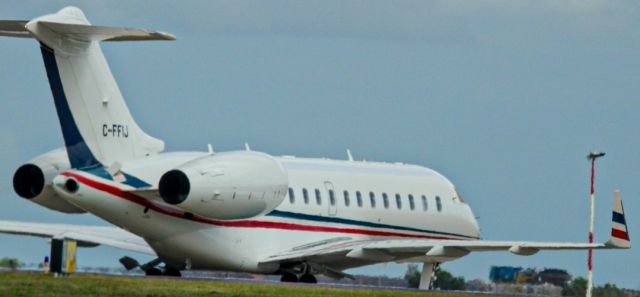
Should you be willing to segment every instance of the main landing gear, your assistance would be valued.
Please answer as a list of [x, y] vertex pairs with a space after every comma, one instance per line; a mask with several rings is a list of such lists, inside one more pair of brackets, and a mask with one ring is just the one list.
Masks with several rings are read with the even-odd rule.
[[160, 276], [162, 275], [162, 271], [160, 269], [153, 267], [155, 268], [150, 268], [145, 271], [144, 271], [146, 276]]
[[309, 283], [313, 284], [317, 283], [317, 279], [312, 273], [312, 267], [307, 263], [303, 263], [299, 266], [295, 267], [290, 267], [282, 271], [281, 282], [292, 282]]
[[181, 277], [181, 273], [180, 270], [172, 268], [166, 267], [163, 272], [164, 277], [165, 276], [176, 277]]
[[298, 278], [296, 274], [289, 272], [284, 272], [281, 277], [280, 281], [283, 282], [289, 282], [293, 283], [298, 282]]
[[181, 273], [180, 270], [171, 268], [166, 268], [163, 270], [158, 269], [160, 268], [152, 267], [154, 268], [149, 268], [145, 271], [145, 275], [148, 276], [160, 276], [177, 277], [181, 277]]
[[303, 283], [309, 283], [313, 284], [317, 283], [317, 280], [315, 276], [309, 273], [304, 273], [299, 276], [301, 277], [299, 277], [295, 274], [291, 272], [284, 272], [281, 277], [281, 282], [289, 282], [294, 283], [298, 282]]
[[306, 274], [302, 274], [299, 279], [299, 282], [304, 283], [310, 283], [314, 284], [317, 283], [317, 280], [315, 276], [309, 273], [304, 273]]
[[162, 270], [156, 267], [164, 261], [157, 258], [147, 263], [141, 265], [138, 261], [132, 258], [125, 256], [119, 260], [127, 270], [131, 270], [135, 268], [139, 268], [144, 271], [146, 276], [160, 276], [181, 277], [181, 273], [179, 269], [172, 268], [165, 265], [165, 268]]

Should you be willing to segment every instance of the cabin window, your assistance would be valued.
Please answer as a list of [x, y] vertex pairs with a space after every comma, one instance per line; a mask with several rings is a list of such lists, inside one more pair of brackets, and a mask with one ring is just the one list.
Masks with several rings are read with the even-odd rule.
[[344, 192], [343, 190], [344, 200], [345, 206], [347, 206], [347, 208], [350, 204], [350, 201], [349, 192], [345, 190]]
[[360, 191], [356, 191], [356, 195], [357, 203], [358, 207], [362, 207], [363, 204], [361, 192]]
[[428, 204], [427, 199], [425, 195], [422, 195], [421, 198], [423, 211], [427, 211], [428, 209]]
[[412, 194], [409, 194], [408, 196], [409, 202], [409, 206], [411, 210], [414, 210], [415, 209], [415, 205], [414, 198]]
[[436, 203], [437, 211], [440, 212], [442, 211], [442, 205], [441, 200], [439, 196], [436, 196]]
[[369, 193], [371, 207], [374, 208], [376, 207], [375, 194], [372, 192]]
[[395, 197], [396, 201], [397, 209], [401, 209], [402, 207], [401, 197], [400, 194], [396, 194]]
[[334, 191], [330, 189], [328, 192], [329, 192], [329, 195], [330, 203], [332, 206], [335, 205], [335, 196]]
[[308, 192], [306, 188], [303, 188], [302, 193], [303, 191], [303, 199], [305, 204], [308, 204], [309, 202], [309, 197]]
[[295, 200], [294, 192], [295, 191], [291, 188], [288, 189], [289, 199], [290, 203], [293, 204]]
[[383, 205], [386, 210], [389, 206], [389, 202], [388, 197], [386, 193], [384, 193], [382, 194], [383, 200]]
[[315, 189], [316, 204], [321, 205], [321, 193], [319, 189]]

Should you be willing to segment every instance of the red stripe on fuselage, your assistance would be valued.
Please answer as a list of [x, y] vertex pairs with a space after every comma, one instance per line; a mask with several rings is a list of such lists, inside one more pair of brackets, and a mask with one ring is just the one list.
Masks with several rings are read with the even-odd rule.
[[325, 232], [355, 234], [375, 236], [400, 237], [429, 239], [450, 240], [454, 240], [458, 238], [410, 234], [383, 231], [348, 228], [306, 225], [290, 223], [250, 220], [234, 221], [225, 221], [209, 219], [198, 215], [186, 216], [184, 211], [156, 203], [145, 198], [122, 190], [117, 187], [100, 182], [72, 172], [64, 172], [62, 175], [75, 178], [81, 183], [97, 190], [105, 192], [117, 197], [137, 204], [166, 215], [174, 217], [217, 226], [227, 227], [250, 228], [259, 228], [319, 232]]

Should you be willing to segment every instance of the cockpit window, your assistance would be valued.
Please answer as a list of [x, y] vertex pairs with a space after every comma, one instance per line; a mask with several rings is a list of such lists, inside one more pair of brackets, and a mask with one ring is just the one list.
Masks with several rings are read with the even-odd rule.
[[458, 190], [459, 189], [455, 189], [456, 195], [459, 201], [459, 202], [464, 203], [466, 203], [462, 195]]

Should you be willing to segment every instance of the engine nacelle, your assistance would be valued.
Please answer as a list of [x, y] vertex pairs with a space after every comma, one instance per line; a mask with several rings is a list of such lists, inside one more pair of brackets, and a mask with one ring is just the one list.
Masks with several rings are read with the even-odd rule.
[[159, 191], [162, 198], [166, 203], [177, 206], [189, 212], [213, 219], [228, 220], [250, 218], [269, 212], [274, 209], [284, 200], [288, 185], [288, 175], [283, 166], [275, 159], [269, 155], [263, 153], [248, 151], [241, 151], [211, 155], [194, 160], [164, 174], [161, 178], [159, 184]]
[[15, 191], [18, 195], [35, 203], [46, 207], [53, 210], [65, 213], [85, 213], [85, 211], [71, 204], [59, 196], [54, 190], [52, 186], [52, 180], [61, 172], [70, 169], [70, 163], [65, 149], [61, 148], [46, 153], [39, 156], [18, 168], [15, 173], [13, 179], [13, 186]]

